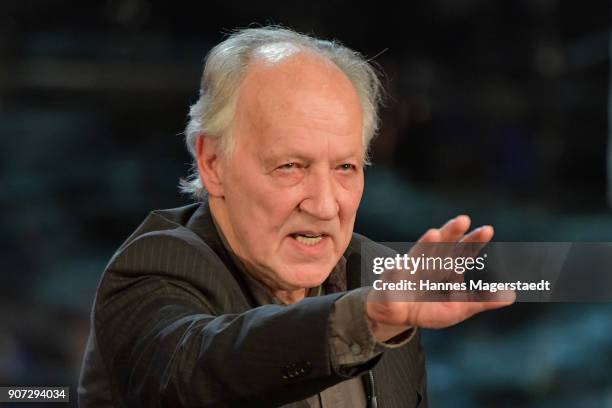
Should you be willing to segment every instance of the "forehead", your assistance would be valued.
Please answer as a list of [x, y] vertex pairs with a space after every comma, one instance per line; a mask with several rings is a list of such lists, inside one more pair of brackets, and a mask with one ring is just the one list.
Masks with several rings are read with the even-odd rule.
[[292, 48], [266, 49], [261, 51], [274, 58], [255, 57], [246, 73], [239, 90], [236, 106], [236, 121], [242, 125], [241, 132], [269, 134], [278, 131], [293, 129], [292, 131], [301, 130], [302, 134], [315, 131], [337, 135], [361, 135], [363, 123], [360, 100], [351, 82], [341, 70], [332, 63], [313, 53]]

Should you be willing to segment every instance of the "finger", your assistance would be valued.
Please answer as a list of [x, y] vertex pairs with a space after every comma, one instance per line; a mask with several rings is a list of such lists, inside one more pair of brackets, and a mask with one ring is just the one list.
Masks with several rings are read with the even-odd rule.
[[[431, 252], [433, 256], [447, 257], [448, 256], [453, 256], [455, 243], [461, 239], [469, 228], [471, 223], [470, 217], [466, 215], [460, 215], [448, 221], [445, 225], [440, 228], [441, 239], [439, 244], [434, 245]], [[446, 273], [441, 273], [439, 277], [441, 279], [452, 281], [456, 281], [457, 276], [452, 276], [453, 272], [446, 271]]]
[[516, 291], [512, 290], [501, 290], [496, 292], [482, 291], [470, 291], [470, 298], [472, 303], [481, 304], [482, 307], [486, 307], [487, 309], [496, 308], [509, 305], [516, 301]]
[[457, 246], [457, 256], [469, 256], [474, 257], [478, 255], [486, 245], [490, 242], [494, 235], [494, 228], [488, 224], [480, 227], [465, 235], [459, 242]]
[[493, 238], [494, 232], [494, 228], [489, 225], [485, 225], [477, 228], [464, 236], [460, 241], [462, 243], [484, 243], [488, 242]]
[[440, 242], [440, 231], [437, 229], [434, 228], [430, 229], [424, 234], [421, 237], [417, 242], [420, 243], [433, 243]]
[[479, 304], [479, 310], [475, 313], [479, 313], [484, 311], [498, 309], [504, 307], [510, 306], [515, 302], [513, 301], [507, 300], [505, 301], [491, 301], [483, 302]]
[[468, 229], [471, 223], [469, 216], [465, 215], [460, 215], [448, 221], [445, 225], [440, 228], [441, 242], [455, 242], [462, 238]]
[[429, 254], [428, 250], [429, 252], [434, 245], [431, 245], [440, 242], [440, 233], [438, 229], [432, 228], [425, 232], [421, 237], [409, 251], [410, 256], [417, 256]]

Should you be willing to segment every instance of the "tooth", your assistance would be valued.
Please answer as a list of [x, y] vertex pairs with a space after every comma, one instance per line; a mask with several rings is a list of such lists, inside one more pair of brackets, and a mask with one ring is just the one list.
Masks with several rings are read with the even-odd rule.
[[296, 235], [296, 240], [299, 242], [309, 246], [312, 246], [318, 243], [322, 238], [322, 236], [313, 237], [309, 237], [301, 235], [297, 234], [299, 235]]

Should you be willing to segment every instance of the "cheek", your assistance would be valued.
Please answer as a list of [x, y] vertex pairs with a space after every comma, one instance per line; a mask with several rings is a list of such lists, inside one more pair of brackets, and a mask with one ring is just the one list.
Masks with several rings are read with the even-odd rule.
[[362, 197], [364, 185], [363, 176], [361, 176], [351, 181], [350, 186], [344, 190], [344, 192], [341, 205], [343, 206], [347, 214], [346, 215], [347, 218], [354, 218], [356, 214], [358, 208]]
[[346, 191], [340, 201], [340, 214], [341, 226], [343, 230], [352, 232], [356, 215], [361, 199], [363, 190], [361, 189], [352, 190]]
[[251, 233], [250, 235], [254, 241], [253, 245], [265, 248], [273, 248], [275, 245], [269, 245], [272, 240], [277, 243], [287, 232], [285, 228], [300, 201], [299, 191], [291, 189], [280, 189], [273, 187], [265, 177], [251, 177], [247, 182], [243, 178], [240, 196], [238, 197], [239, 205], [246, 210], [241, 212], [245, 215], [245, 221], [250, 224]]

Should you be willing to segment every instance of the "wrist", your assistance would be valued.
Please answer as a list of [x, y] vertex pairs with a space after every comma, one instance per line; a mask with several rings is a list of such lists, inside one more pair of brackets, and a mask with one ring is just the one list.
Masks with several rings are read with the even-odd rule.
[[409, 325], [393, 325], [382, 323], [368, 316], [367, 318], [368, 324], [372, 333], [378, 342], [386, 342], [390, 340], [408, 330], [413, 327]]

